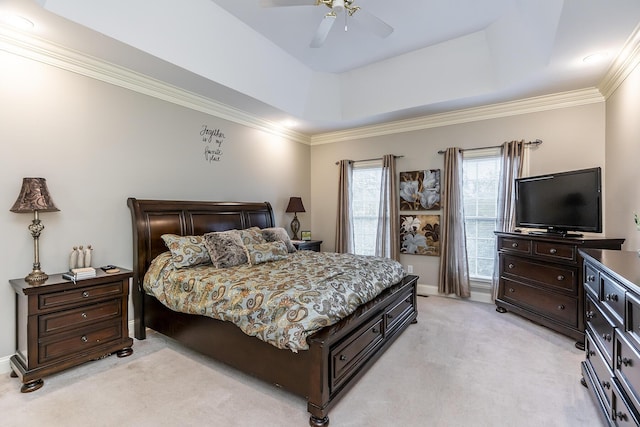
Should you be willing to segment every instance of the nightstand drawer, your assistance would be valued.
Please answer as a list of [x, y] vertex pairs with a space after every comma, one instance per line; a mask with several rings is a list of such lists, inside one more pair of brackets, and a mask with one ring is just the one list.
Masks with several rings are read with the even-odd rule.
[[97, 299], [118, 296], [123, 293], [122, 282], [113, 282], [102, 285], [79, 287], [75, 289], [58, 292], [47, 293], [39, 295], [39, 309], [43, 310], [48, 309], [61, 307], [74, 304], [86, 304], [92, 300]]
[[79, 354], [89, 351], [95, 347], [114, 341], [122, 339], [122, 324], [119, 318], [115, 321], [104, 322], [74, 333], [57, 335], [52, 339], [43, 339], [39, 345], [38, 355], [40, 364], [49, 363], [57, 359], [74, 357]]
[[87, 324], [103, 321], [112, 318], [119, 318], [121, 315], [121, 299], [106, 302], [63, 311], [45, 315], [39, 316], [39, 336], [43, 337], [51, 334], [82, 327]]

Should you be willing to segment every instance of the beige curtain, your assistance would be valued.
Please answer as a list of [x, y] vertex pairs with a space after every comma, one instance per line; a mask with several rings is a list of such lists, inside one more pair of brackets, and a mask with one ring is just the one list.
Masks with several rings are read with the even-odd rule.
[[441, 246], [440, 269], [438, 292], [445, 294], [454, 294], [460, 297], [466, 298], [470, 296], [469, 278], [463, 203], [462, 149], [456, 148], [448, 148], [444, 155], [444, 182], [442, 198], [443, 214], [441, 221], [441, 237], [440, 242]]
[[339, 163], [339, 178], [338, 205], [336, 225], [335, 247], [335, 251], [339, 253], [354, 253], [354, 242], [352, 212], [351, 213], [352, 199], [352, 162], [349, 160], [341, 160]]
[[[523, 169], [525, 152], [525, 141], [517, 141], [505, 142], [501, 149], [502, 158], [501, 165], [501, 171], [498, 194], [497, 207], [497, 217], [496, 230], [501, 231], [512, 231], [515, 225], [515, 179], [521, 177]], [[492, 293], [492, 301], [497, 297], [499, 284], [499, 269], [498, 260], [497, 256], [494, 266]]]
[[381, 182], [379, 215], [375, 254], [377, 256], [390, 258], [399, 261], [399, 196], [397, 186], [395, 159], [395, 155], [384, 155], [383, 160]]

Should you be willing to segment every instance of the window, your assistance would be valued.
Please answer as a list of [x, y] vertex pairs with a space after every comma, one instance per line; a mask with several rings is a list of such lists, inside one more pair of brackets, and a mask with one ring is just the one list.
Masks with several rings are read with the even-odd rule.
[[468, 151], [464, 153], [463, 162], [463, 191], [467, 252], [469, 267], [469, 275], [471, 279], [491, 280], [493, 274], [496, 246], [494, 233], [497, 222], [497, 203], [500, 169], [500, 148], [494, 149]]
[[352, 186], [352, 206], [354, 233], [354, 249], [356, 254], [363, 255], [375, 255], [376, 237], [378, 224], [380, 199], [380, 192], [382, 173], [382, 165], [381, 161], [374, 161], [372, 162], [359, 162], [353, 165]]

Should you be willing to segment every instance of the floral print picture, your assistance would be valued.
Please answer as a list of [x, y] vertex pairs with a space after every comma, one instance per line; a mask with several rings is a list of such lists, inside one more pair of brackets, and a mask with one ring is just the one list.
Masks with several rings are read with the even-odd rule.
[[440, 169], [433, 169], [431, 170], [426, 170], [400, 173], [400, 210], [440, 210]]
[[440, 256], [440, 215], [417, 215], [413, 216], [407, 215], [400, 215], [401, 224], [400, 237], [401, 253], [408, 254]]

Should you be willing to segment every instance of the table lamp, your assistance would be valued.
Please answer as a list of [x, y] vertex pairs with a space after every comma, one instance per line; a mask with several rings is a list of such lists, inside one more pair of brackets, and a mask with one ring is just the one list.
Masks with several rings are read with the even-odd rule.
[[59, 210], [55, 205], [50, 195], [44, 178], [23, 178], [22, 188], [16, 201], [10, 211], [18, 213], [29, 213], [33, 212], [34, 218], [28, 228], [32, 235], [34, 240], [34, 257], [33, 270], [25, 277], [25, 281], [31, 284], [43, 283], [49, 276], [40, 269], [39, 254], [39, 237], [44, 227], [39, 218], [39, 212], [54, 212]]
[[286, 211], [288, 213], [294, 213], [294, 217], [291, 223], [291, 229], [293, 233], [292, 240], [299, 240], [298, 236], [298, 232], [300, 228], [300, 223], [297, 217], [297, 212], [305, 212], [305, 210], [302, 202], [301, 197], [290, 197], [290, 199]]

